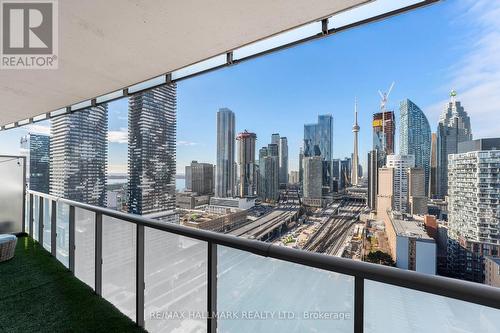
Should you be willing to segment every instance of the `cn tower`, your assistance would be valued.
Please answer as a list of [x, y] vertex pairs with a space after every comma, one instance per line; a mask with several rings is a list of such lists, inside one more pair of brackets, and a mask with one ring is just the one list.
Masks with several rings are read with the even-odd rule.
[[357, 186], [358, 184], [358, 170], [359, 166], [358, 147], [358, 133], [360, 129], [360, 128], [357, 121], [357, 102], [355, 99], [355, 122], [352, 130], [354, 134], [354, 148], [352, 161], [351, 174], [351, 181], [352, 185]]

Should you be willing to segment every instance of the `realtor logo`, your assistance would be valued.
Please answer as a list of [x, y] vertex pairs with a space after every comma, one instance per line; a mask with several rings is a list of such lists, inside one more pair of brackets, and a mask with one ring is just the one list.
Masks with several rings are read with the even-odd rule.
[[2, 21], [1, 28], [1, 69], [57, 69], [57, 2], [52, 0], [42, 1], [9, 1], [5, 0], [1, 2], [1, 16]]

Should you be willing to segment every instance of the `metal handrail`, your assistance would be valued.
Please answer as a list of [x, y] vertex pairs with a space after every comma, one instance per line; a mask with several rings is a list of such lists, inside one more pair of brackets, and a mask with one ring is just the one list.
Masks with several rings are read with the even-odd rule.
[[116, 211], [106, 208], [98, 207], [29, 190], [28, 193], [97, 213], [139, 225], [210, 243], [228, 247], [262, 256], [351, 276], [383, 283], [464, 301], [493, 308], [500, 309], [500, 289], [481, 284], [406, 270], [344, 258], [330, 256], [274, 245], [256, 240], [252, 240], [210, 231], [196, 229], [170, 223], [162, 223], [146, 217]]

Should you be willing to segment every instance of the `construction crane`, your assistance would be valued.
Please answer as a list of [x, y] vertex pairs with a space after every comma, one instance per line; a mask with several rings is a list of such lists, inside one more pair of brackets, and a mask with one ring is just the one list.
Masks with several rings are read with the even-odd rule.
[[384, 93], [383, 93], [379, 90], [378, 92], [381, 98], [380, 107], [382, 115], [382, 147], [385, 154], [387, 154], [386, 147], [386, 141], [385, 124], [386, 120], [385, 117], [385, 113], [387, 112], [386, 108], [389, 96], [395, 84], [395, 82], [393, 81], [388, 91]]

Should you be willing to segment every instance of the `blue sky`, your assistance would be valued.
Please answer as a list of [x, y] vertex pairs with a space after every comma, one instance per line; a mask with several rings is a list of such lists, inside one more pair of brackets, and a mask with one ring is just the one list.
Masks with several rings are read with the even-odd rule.
[[[371, 115], [379, 109], [378, 89], [385, 91], [394, 80], [395, 86], [389, 100], [389, 108], [395, 110], [399, 121], [399, 102], [405, 98], [411, 99], [425, 111], [434, 132], [441, 111], [451, 89], [457, 89], [460, 98], [471, 118], [475, 137], [500, 136], [495, 121], [500, 119], [498, 112], [500, 84], [500, 25], [495, 17], [500, 17], [500, 4], [495, 1], [449, 0], [426, 8], [298, 46], [178, 83], [178, 144], [177, 157], [178, 173], [184, 173], [184, 167], [192, 160], [215, 163], [216, 113], [219, 107], [228, 107], [236, 113], [236, 131], [248, 130], [257, 133], [257, 148], [268, 144], [272, 133], [278, 132], [289, 139], [290, 170], [297, 170], [299, 148], [302, 144], [303, 124], [317, 121], [317, 114], [332, 113], [334, 118], [334, 135], [333, 156], [338, 159], [349, 156], [352, 150], [352, 131], [354, 99], [358, 100], [360, 132], [360, 160], [365, 165], [367, 152], [372, 146]], [[110, 172], [125, 172], [127, 156], [127, 99], [109, 104], [110, 141], [109, 168]], [[27, 130], [19, 129], [0, 134], [0, 153], [14, 153], [18, 146], [18, 137]], [[44, 131], [44, 123], [32, 126], [32, 131]]]

